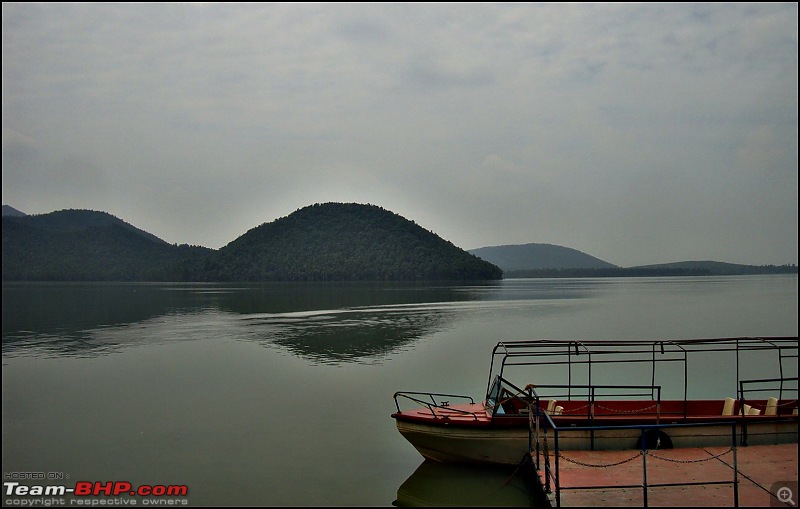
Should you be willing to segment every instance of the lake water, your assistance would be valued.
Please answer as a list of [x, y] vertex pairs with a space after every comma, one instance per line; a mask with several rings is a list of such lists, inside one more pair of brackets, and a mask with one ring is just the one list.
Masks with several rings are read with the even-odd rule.
[[[418, 284], [3, 284], [2, 461], [4, 477], [30, 472], [52, 475], [64, 486], [79, 481], [126, 481], [134, 485], [186, 485], [189, 505], [387, 506], [409, 503], [500, 505], [528, 503], [522, 485], [507, 472], [423, 464], [421, 456], [397, 432], [392, 418], [394, 391], [430, 391], [471, 395], [480, 400], [486, 388], [491, 350], [498, 340], [555, 339], [673, 339], [711, 337], [798, 335], [798, 280], [796, 275], [733, 277], [573, 279], [520, 279], [470, 285]], [[712, 383], [695, 386], [689, 396], [725, 397], [735, 392]], [[4, 492], [4, 505], [22, 500]]]

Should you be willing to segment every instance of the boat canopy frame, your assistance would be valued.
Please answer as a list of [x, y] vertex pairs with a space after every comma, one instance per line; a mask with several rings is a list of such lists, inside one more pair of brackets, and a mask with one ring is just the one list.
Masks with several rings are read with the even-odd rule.
[[[657, 367], [667, 363], [677, 363], [683, 367], [683, 402], [688, 400], [688, 361], [691, 356], [703, 352], [732, 352], [736, 358], [736, 384], [732, 389], [740, 401], [744, 401], [746, 392], [768, 391], [752, 386], [767, 383], [774, 384], [781, 401], [786, 390], [797, 393], [797, 377], [787, 376], [787, 364], [791, 358], [797, 371], [798, 347], [798, 337], [780, 336], [764, 337], [741, 337], [706, 339], [643, 340], [555, 340], [499, 341], [493, 349], [485, 399], [491, 400], [497, 390], [494, 385], [499, 382], [510, 384], [504, 377], [507, 368], [513, 366], [566, 365], [568, 381], [566, 385], [548, 387], [564, 387], [567, 391], [566, 398], [571, 399], [575, 390], [589, 390], [593, 400], [596, 389], [625, 387], [593, 384], [593, 367], [604, 364], [650, 363], [650, 386], [626, 386], [637, 389], [650, 388], [650, 398], [660, 400], [660, 386], [656, 385]], [[774, 367], [779, 377], [769, 379], [741, 380], [742, 365], [748, 353], [756, 351], [774, 352]], [[585, 369], [586, 384], [578, 384], [573, 380], [581, 368]], [[794, 381], [794, 387], [787, 386]]]

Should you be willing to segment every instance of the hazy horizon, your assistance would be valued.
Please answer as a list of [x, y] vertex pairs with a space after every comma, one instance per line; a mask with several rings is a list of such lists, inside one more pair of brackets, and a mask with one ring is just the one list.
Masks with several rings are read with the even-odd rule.
[[[509, 247], [516, 247], [533, 245], [546, 246], [553, 246], [559, 248], [563, 248], [589, 256], [603, 262], [610, 263], [617, 266], [619, 268], [635, 268], [643, 266], [677, 263], [681, 263], [685, 262], [690, 263], [718, 262], [725, 263], [731, 263], [720, 260], [703, 260], [697, 259], [677, 260], [673, 260], [669, 262], [649, 263], [642, 264], [638, 266], [624, 266], [615, 264], [611, 261], [605, 260], [595, 257], [591, 253], [587, 253], [573, 248], [569, 246], [564, 246], [547, 243], [533, 242], [525, 242], [527, 243], [495, 245], [487, 246], [481, 246], [467, 249], [461, 248], [462, 250], [470, 252], [488, 248]], [[6, 207], [7, 207], [25, 215], [30, 215], [7, 204], [3, 204], [4, 212]], [[773, 265], [777, 266], [792, 265], [797, 265], [790, 263], [784, 263], [780, 264], [760, 264], [763, 265]], [[135, 224], [131, 224], [123, 218], [117, 217], [117, 219], [127, 222], [133, 226], [138, 228]], [[160, 239], [171, 244], [176, 244], [166, 239]], [[758, 266], [758, 264], [740, 264], [743, 265], [749, 265]], [[237, 238], [248, 232], [241, 232], [243, 233], [235, 238]], [[100, 212], [107, 213], [106, 211], [91, 211], [94, 212]], [[276, 218], [275, 220], [266, 222], [268, 223], [282, 218]], [[88, 209], [75, 209], [78, 210], [90, 210]], [[33, 214], [36, 215], [43, 215], [48, 213], [42, 214]], [[424, 228], [424, 225], [418, 225], [423, 228]], [[200, 245], [199, 247], [209, 247]], [[257, 225], [252, 228], [260, 226], [261, 225]], [[59, 211], [51, 211], [50, 213]], [[377, 204], [370, 204], [378, 206]], [[512, 269], [516, 270], [520, 269]]]

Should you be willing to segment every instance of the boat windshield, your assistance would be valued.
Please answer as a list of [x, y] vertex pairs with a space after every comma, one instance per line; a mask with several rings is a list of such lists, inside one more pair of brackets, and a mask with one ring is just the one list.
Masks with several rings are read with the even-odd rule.
[[511, 413], [518, 414], [530, 404], [531, 398], [529, 391], [521, 389], [504, 379], [498, 374], [494, 378], [486, 397], [485, 404], [487, 414], [492, 415], [501, 415]]
[[485, 403], [486, 407], [487, 413], [492, 414], [499, 398], [502, 384], [500, 375], [496, 375], [493, 381], [490, 389], [487, 394]]

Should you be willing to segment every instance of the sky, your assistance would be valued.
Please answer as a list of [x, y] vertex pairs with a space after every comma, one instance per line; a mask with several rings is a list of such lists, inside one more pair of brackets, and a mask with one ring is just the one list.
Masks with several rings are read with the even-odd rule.
[[2, 203], [32, 215], [73, 208], [105, 211], [170, 243], [220, 248], [257, 226], [318, 202], [370, 203], [399, 214], [464, 249], [511, 244], [544, 243], [570, 247], [623, 267], [688, 260], [710, 260], [757, 265], [798, 263], [798, 3], [628, 4], [457, 3], [257, 4], [63, 4], [2, 3]]

